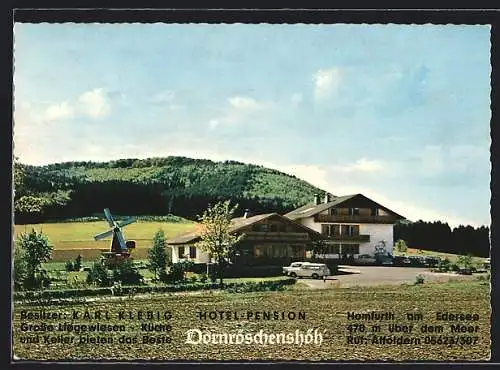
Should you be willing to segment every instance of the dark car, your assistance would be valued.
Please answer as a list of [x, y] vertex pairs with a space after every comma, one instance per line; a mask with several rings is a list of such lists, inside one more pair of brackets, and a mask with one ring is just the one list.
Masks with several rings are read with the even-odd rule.
[[377, 255], [376, 258], [376, 263], [380, 265], [392, 265], [394, 264], [393, 257], [392, 255], [387, 254], [385, 255]]
[[400, 266], [406, 266], [410, 264], [411, 263], [408, 257], [404, 256], [396, 256], [394, 257], [393, 258], [393, 265]]
[[424, 260], [425, 261], [425, 265], [429, 267], [436, 267], [440, 264], [441, 260], [441, 258], [436, 256], [426, 256]]
[[425, 266], [425, 258], [422, 256], [409, 256], [410, 264], [410, 266], [416, 266], [420, 267]]

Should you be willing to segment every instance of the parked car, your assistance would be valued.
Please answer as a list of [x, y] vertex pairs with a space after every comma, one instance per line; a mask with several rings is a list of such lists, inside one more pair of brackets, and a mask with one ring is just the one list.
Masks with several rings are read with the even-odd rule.
[[329, 269], [326, 264], [305, 262], [293, 262], [288, 266], [283, 268], [283, 273], [288, 276], [293, 277], [309, 277], [317, 279], [322, 278], [331, 274]]
[[377, 264], [382, 265], [393, 265], [393, 258], [392, 256], [387, 254], [381, 255], [380, 254], [376, 256], [376, 260]]
[[425, 266], [425, 258], [422, 256], [408, 256], [408, 258], [410, 261], [410, 265], [412, 266], [416, 266], [421, 267]]
[[424, 257], [424, 262], [426, 266], [431, 267], [435, 267], [439, 265], [441, 261], [441, 258], [436, 256], [428, 256]]
[[411, 264], [411, 262], [409, 258], [405, 256], [395, 256], [393, 259], [393, 264], [399, 266], [407, 266]]
[[360, 264], [376, 264], [377, 262], [377, 258], [374, 256], [367, 254], [362, 254], [358, 256], [355, 261]]

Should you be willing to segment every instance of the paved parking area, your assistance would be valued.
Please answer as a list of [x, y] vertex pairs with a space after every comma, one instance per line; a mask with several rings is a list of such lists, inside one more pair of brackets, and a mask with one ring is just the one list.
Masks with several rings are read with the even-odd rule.
[[462, 279], [474, 279], [474, 276], [467, 276], [448, 273], [433, 273], [427, 268], [402, 267], [382, 266], [344, 266], [344, 270], [350, 270], [357, 273], [341, 275], [329, 276], [326, 281], [320, 280], [308, 279], [304, 278], [299, 280], [314, 289], [321, 289], [333, 286], [340, 286], [345, 287], [358, 285], [359, 286], [390, 284], [395, 284], [414, 283], [417, 275], [423, 275], [426, 281], [447, 281], [451, 278]]

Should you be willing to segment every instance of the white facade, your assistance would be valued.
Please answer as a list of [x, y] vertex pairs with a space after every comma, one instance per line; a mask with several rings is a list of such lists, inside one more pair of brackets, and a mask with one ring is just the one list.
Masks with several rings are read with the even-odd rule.
[[[172, 251], [172, 263], [177, 263], [184, 260], [189, 260], [195, 263], [209, 263], [209, 258], [208, 254], [203, 251], [198, 247], [191, 245], [174, 245], [170, 246]], [[194, 248], [196, 256], [195, 258], [190, 258], [190, 248]], [[178, 251], [184, 249], [184, 254], [180, 256]]]
[[[385, 248], [386, 252], [392, 254], [394, 241], [393, 238], [393, 224], [357, 223], [347, 223], [317, 222], [314, 221], [314, 217], [310, 217], [306, 218], [298, 219], [295, 221], [320, 233], [322, 232], [322, 225], [326, 224], [335, 225], [333, 224], [342, 225], [359, 225], [359, 235], [370, 235], [370, 242], [356, 242], [359, 246], [359, 254], [354, 254], [354, 257], [363, 254], [375, 255], [375, 249], [382, 241], [385, 242]], [[321, 258], [331, 258], [335, 259], [339, 258], [339, 254], [326, 254], [317, 256]], [[340, 240], [335, 244], [355, 244], [353, 242], [343, 242]], [[327, 210], [324, 214], [328, 214]]]

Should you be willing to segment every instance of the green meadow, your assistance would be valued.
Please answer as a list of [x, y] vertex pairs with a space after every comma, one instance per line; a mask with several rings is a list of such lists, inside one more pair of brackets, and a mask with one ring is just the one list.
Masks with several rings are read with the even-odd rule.
[[[15, 234], [16, 238], [21, 232], [28, 232], [33, 228], [47, 235], [54, 247], [52, 258], [52, 262], [64, 262], [70, 259], [74, 259], [78, 254], [82, 255], [84, 260], [94, 259], [100, 255], [102, 251], [109, 250], [111, 238], [97, 241], [94, 240], [94, 235], [109, 230], [109, 225], [104, 221], [93, 221], [91, 222], [70, 222], [15, 225]], [[125, 227], [124, 226], [123, 231], [127, 239], [136, 241], [136, 249], [133, 253], [135, 259], [144, 259], [147, 255], [147, 250], [151, 247], [153, 236], [159, 229], [163, 229], [167, 238], [173, 238], [180, 234], [194, 230], [196, 223], [190, 222], [169, 222], [147, 221], [138, 221]]]

